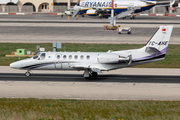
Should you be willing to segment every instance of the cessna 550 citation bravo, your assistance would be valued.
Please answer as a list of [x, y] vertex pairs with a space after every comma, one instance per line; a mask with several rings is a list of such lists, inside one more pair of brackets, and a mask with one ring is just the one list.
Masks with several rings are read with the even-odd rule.
[[139, 49], [134, 49], [118, 51], [98, 52], [40, 52], [33, 57], [29, 59], [21, 60], [10, 64], [10, 67], [13, 68], [22, 70], [26, 70], [28, 71], [24, 74], [27, 76], [31, 76], [30, 71], [33, 70], [69, 70], [84, 71], [84, 74], [83, 74], [85, 78], [97, 77], [98, 73], [102, 73], [102, 71], [108, 71], [126, 67], [147, 63], [155, 61], [163, 60], [165, 56], [166, 52], [169, 42], [173, 27], [174, 26], [160, 26], [156, 33], [155, 33], [145, 46]]

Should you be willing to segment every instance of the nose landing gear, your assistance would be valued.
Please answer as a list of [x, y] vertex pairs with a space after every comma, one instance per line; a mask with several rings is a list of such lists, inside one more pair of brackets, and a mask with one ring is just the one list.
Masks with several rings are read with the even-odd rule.
[[31, 74], [28, 70], [25, 74], [26, 77], [29, 77]]

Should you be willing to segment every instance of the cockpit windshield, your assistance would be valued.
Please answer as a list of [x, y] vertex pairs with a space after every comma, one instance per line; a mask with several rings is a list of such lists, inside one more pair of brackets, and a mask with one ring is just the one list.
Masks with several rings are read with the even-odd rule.
[[47, 54], [43, 53], [40, 55], [40, 59], [43, 60], [45, 59], [46, 55]]
[[37, 59], [40, 55], [40, 53], [37, 53], [33, 58], [33, 59]]

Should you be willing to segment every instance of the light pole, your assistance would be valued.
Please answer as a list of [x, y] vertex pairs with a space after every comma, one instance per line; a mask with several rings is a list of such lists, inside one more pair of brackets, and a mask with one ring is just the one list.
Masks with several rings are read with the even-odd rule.
[[114, 0], [112, 0], [111, 7], [111, 17], [110, 24], [113, 26], [115, 26], [115, 22], [114, 13]]

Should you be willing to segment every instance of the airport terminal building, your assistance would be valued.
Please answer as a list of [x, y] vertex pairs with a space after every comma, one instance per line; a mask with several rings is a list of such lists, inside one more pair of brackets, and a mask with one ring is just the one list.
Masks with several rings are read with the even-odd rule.
[[[77, 0], [0, 0], [0, 12], [22, 12], [26, 13], [39, 12], [43, 12], [50, 13], [54, 12], [58, 13], [59, 12], [63, 12], [68, 9], [73, 7], [77, 2]], [[150, 10], [145, 12], [152, 13], [163, 13], [167, 11], [167, 8], [163, 7], [159, 7], [155, 8], [155, 7]], [[174, 8], [173, 12], [176, 14], [180, 14], [179, 13], [179, 12], [177, 13], [177, 9]], [[161, 1], [163, 0], [159, 0], [157, 1]], [[176, 5], [177, 7], [177, 2]]]
[[0, 12], [62, 12], [74, 6], [77, 2], [76, 0], [0, 0]]

